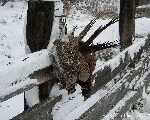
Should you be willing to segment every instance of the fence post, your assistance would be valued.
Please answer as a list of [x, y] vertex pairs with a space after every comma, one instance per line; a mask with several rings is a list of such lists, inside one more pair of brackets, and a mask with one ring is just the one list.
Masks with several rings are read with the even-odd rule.
[[132, 40], [134, 39], [135, 33], [135, 11], [136, 7], [135, 4], [135, 0], [120, 0], [120, 8], [119, 23], [119, 30], [120, 38], [121, 50], [125, 49], [126, 48], [132, 44]]
[[[28, 2], [27, 22], [27, 30], [26, 28], [27, 43], [32, 53], [33, 52], [39, 51], [43, 49], [47, 49], [47, 47], [49, 43], [50, 38], [53, 24], [54, 12], [54, 1], [34, 1], [31, 0], [29, 1]], [[39, 97], [41, 101], [47, 99], [45, 98], [49, 97], [49, 93], [50, 91], [49, 86], [51, 86], [51, 83], [50, 85], [48, 81], [47, 83], [42, 83], [44, 84], [39, 85]], [[47, 69], [48, 71], [50, 70], [48, 69]], [[38, 73], [41, 74], [43, 73]]]

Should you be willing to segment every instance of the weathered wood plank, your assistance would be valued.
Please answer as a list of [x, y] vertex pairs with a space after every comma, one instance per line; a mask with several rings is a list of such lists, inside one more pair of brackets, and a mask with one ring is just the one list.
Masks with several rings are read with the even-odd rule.
[[52, 74], [53, 69], [51, 65], [50, 67], [49, 67], [42, 69], [39, 70], [34, 72], [35, 73], [30, 74], [29, 77], [31, 79], [37, 79], [37, 82], [40, 84], [46, 82], [48, 80], [52, 79], [53, 73]]
[[[143, 74], [146, 72], [142, 72], [146, 70], [146, 71], [150, 69], [145, 66], [150, 62], [150, 59], [148, 55], [143, 61], [143, 65], [140, 65], [142, 66], [136, 68], [132, 73], [132, 74], [127, 76], [126, 79], [127, 80], [122, 80], [118, 81], [118, 82], [115, 86], [111, 88], [107, 94], [98, 102], [87, 111], [89, 112], [85, 112], [79, 119], [89, 120], [96, 119], [101, 119], [111, 110], [109, 109], [113, 109], [116, 104], [117, 106], [117, 104], [125, 95], [131, 91], [139, 93], [140, 94], [133, 94], [135, 95], [128, 100], [126, 105], [121, 108], [119, 113], [118, 114], [115, 118], [120, 118], [121, 115], [121, 118], [123, 114], [127, 111], [131, 104], [134, 104], [136, 101], [140, 96], [142, 89], [143, 86], [141, 86], [137, 89], [133, 90], [125, 86], [126, 81], [127, 82], [131, 83], [132, 81], [137, 75]], [[38, 110], [39, 110], [43, 109], [40, 107], [39, 109], [38, 105], [34, 108], [32, 108], [29, 110], [31, 111], [27, 111], [18, 116], [14, 118], [14, 120], [18, 120], [37, 119], [52, 119], [51, 112], [49, 112], [48, 109], [44, 109], [42, 113], [41, 111], [40, 115], [36, 115], [39, 114]], [[148, 81], [149, 76], [148, 75], [145, 79]], [[45, 111], [47, 111], [48, 114], [45, 114]], [[53, 106], [55, 104], [54, 102]], [[33, 112], [32, 110], [31, 109], [33, 109]], [[133, 101], [134, 99], [135, 101]]]
[[131, 105], [136, 103], [139, 98], [140, 98], [142, 94], [141, 95], [142, 90], [141, 88], [141, 92], [134, 91], [130, 91], [125, 95], [123, 99], [118, 102], [116, 106], [113, 106], [115, 107], [111, 110], [109, 112], [102, 120], [106, 120], [110, 119], [117, 120], [121, 120], [126, 117], [126, 112], [130, 109]]
[[36, 86], [38, 85], [35, 84], [32, 84], [28, 85], [24, 86], [24, 87], [12, 92], [11, 93], [0, 98], [0, 102], [3, 102], [11, 98], [24, 92], [31, 89]]
[[[12, 78], [18, 79], [18, 73], [23, 72], [21, 73], [23, 74], [25, 69], [24, 70], [24, 66], [27, 68], [28, 74], [23, 75], [22, 74], [22, 78], [23, 79], [29, 76], [30, 76], [31, 79], [38, 79], [37, 84], [33, 84], [25, 86], [24, 87], [23, 89], [16, 90], [16, 94], [14, 90], [11, 94], [10, 92], [10, 97], [8, 97], [9, 95], [4, 96], [3, 99], [1, 96], [1, 101], [3, 101], [11, 97], [13, 97], [13, 95], [15, 95], [19, 94], [24, 91], [29, 89], [37, 85], [42, 83], [52, 76], [52, 72], [51, 74], [48, 69], [48, 73], [45, 69], [43, 70], [38, 70], [40, 69], [48, 67], [50, 65], [51, 65], [50, 59], [52, 59], [49, 56], [48, 50], [44, 50], [36, 53], [33, 53], [25, 57], [21, 58], [19, 58], [18, 62], [12, 63], [11, 69], [15, 70], [17, 74], [13, 75], [10, 79], [9, 77], [10, 81]], [[128, 65], [132, 62], [132, 61], [129, 60], [129, 54], [124, 51], [128, 51], [127, 52], [131, 49], [127, 49], [129, 50], [122, 51], [123, 54], [120, 54], [120, 58], [121, 56], [125, 59], [121, 62], [120, 60], [120, 65], [113, 70], [111, 70], [110, 65], [110, 61], [106, 62], [105, 67], [101, 66], [102, 69], [97, 70], [95, 74], [97, 74], [95, 81], [95, 86], [92, 87], [92, 93], [90, 94], [93, 94], [98, 90], [112, 79], [117, 75], [123, 71], [126, 67]], [[142, 53], [142, 51], [148, 51], [149, 49], [149, 47], [148, 47], [150, 43], [147, 39], [145, 45], [141, 48], [137, 54], [135, 54], [135, 56], [136, 60], [132, 60], [134, 61], [138, 61], [137, 59], [140, 59], [140, 57]], [[27, 66], [31, 66], [32, 68], [32, 64], [34, 64], [38, 67], [34, 69], [33, 69], [29, 72], [30, 67]], [[17, 69], [17, 67], [14, 65], [18, 65], [18, 63], [20, 64]], [[5, 75], [8, 75], [10, 71], [6, 71], [7, 74]], [[43, 62], [40, 60], [47, 61], [47, 63]], [[124, 53], [125, 55], [125, 57], [123, 57], [123, 55]], [[39, 65], [39, 61], [40, 63], [41, 61], [40, 66], [37, 65]], [[33, 59], [33, 58], [37, 58], [38, 59]], [[132, 46], [130, 46], [131, 48], [132, 50]], [[0, 73], [0, 77], [1, 79], [1, 75]], [[7, 65], [9, 63], [8, 61]], [[13, 81], [15, 81], [15, 80], [11, 80]], [[36, 71], [35, 73], [33, 72]], [[139, 43], [138, 45], [140, 45]], [[116, 59], [115, 57], [114, 59]], [[23, 65], [21, 65], [22, 63]], [[25, 61], [22, 61], [23, 60]], [[4, 72], [5, 74], [5, 71]]]
[[[119, 103], [109, 112], [111, 113], [109, 113], [105, 116], [103, 120], [107, 120], [108, 117], [109, 119], [110, 115], [112, 119], [116, 120], [120, 120], [126, 117], [127, 117], [126, 114], [131, 107], [131, 105], [134, 105], [139, 99], [140, 98], [142, 97], [143, 87], [148, 85], [150, 81], [150, 74], [148, 74], [148, 76], [144, 79], [146, 80], [146, 84], [145, 85], [138, 88], [138, 90], [134, 91], [129, 91], [131, 92], [135, 92], [135, 94], [130, 98], [126, 101], [121, 101], [120, 100], [121, 104]], [[114, 115], [115, 116], [111, 115], [116, 111], [118, 113]], [[124, 97], [124, 98], [125, 99], [127, 96]], [[121, 105], [123, 106], [120, 106]]]
[[[134, 103], [135, 102], [130, 102], [134, 99], [136, 103], [136, 101], [139, 97], [140, 98], [143, 86], [145, 86], [150, 82], [149, 80], [150, 72], [148, 76], [145, 76], [145, 85], [144, 84], [140, 84], [141, 82], [141, 76], [145, 74], [145, 70], [148, 71], [149, 71], [150, 67], [145, 67], [146, 65], [150, 63], [150, 58], [148, 55], [143, 61], [142, 65], [141, 65], [133, 71], [123, 79], [119, 80], [109, 91], [107, 95], [101, 99], [100, 100], [100, 101], [96, 103], [79, 118], [81, 120], [81, 119], [84, 120], [101, 119], [105, 116], [106, 116], [109, 111], [114, 108], [115, 105], [130, 91], [138, 91], [136, 92], [140, 94], [135, 94], [135, 97], [131, 98], [128, 103], [128, 104], [124, 107], [129, 108], [130, 105]], [[139, 77], [140, 78], [133, 84], [132, 82], [138, 75]], [[130, 88], [128, 85], [127, 87], [127, 83], [131, 86], [132, 83], [134, 87]], [[118, 117], [122, 115], [124, 115], [121, 112], [123, 112], [123, 110], [119, 113]], [[126, 111], [124, 109], [124, 114]]]
[[[52, 80], [52, 71], [50, 69], [52, 68], [44, 68], [46, 69], [39, 70], [34, 72], [33, 74], [29, 75], [29, 78], [34, 79], [38, 80], [36, 81], [38, 82], [34, 83], [22, 86], [22, 88], [16, 90], [11, 92], [10, 94], [6, 95], [5, 96], [0, 98], [0, 102], [6, 101], [7, 100], [26, 91], [32, 89], [34, 87], [42, 84], [45, 83], [50, 85], [50, 84], [53, 85], [55, 81]], [[51, 86], [51, 87], [49, 86], [50, 87], [49, 90], [53, 87]], [[14, 86], [15, 88], [15, 85]]]
[[[44, 50], [34, 53], [32, 53], [23, 57], [3, 63], [0, 67], [0, 88], [2, 88], [5, 86], [11, 87], [13, 91], [14, 89], [15, 91], [7, 92], [7, 87], [4, 89], [5, 91], [6, 92], [2, 91], [0, 93], [0, 100], [3, 101], [9, 98], [33, 87], [42, 83], [48, 79], [50, 79], [51, 74], [50, 73], [49, 75], [50, 71], [47, 73], [45, 72], [45, 68], [49, 67], [52, 63], [51, 61], [51, 57], [48, 50]], [[39, 72], [43, 71], [43, 73], [36, 77], [34, 76], [38, 74], [33, 72], [37, 71], [40, 70], [42, 70]], [[31, 80], [28, 82], [29, 78], [28, 80], [29, 75], [31, 79], [38, 79], [38, 81], [36, 82]], [[16, 87], [19, 83], [22, 87], [23, 88], [16, 88]], [[9, 95], [10, 93], [10, 97], [8, 97]], [[44, 76], [47, 75], [47, 77]], [[15, 89], [12, 88], [14, 87]], [[14, 92], [16, 91], [16, 93]]]
[[[52, 73], [50, 69], [51, 68], [47, 68], [45, 69], [39, 70], [34, 73], [28, 76], [32, 79], [37, 79], [37, 82], [35, 83], [30, 84], [22, 86], [22, 88], [18, 89], [7, 95], [5, 95], [5, 96], [0, 98], [0, 102], [6, 101], [7, 100], [26, 91], [31, 89], [36, 86], [44, 83], [48, 84], [52, 84], [53, 85], [55, 81], [52, 80]], [[15, 85], [14, 86], [15, 88]]]
[[53, 100], [50, 100], [50, 99], [46, 101], [36, 105], [34, 107], [30, 108], [26, 111], [25, 111], [19, 115], [13, 118], [12, 120], [53, 120], [52, 114], [51, 113], [54, 106], [57, 102], [61, 100], [61, 96], [58, 97]]
[[[143, 46], [142, 44], [144, 43], [140, 43], [136, 42], [138, 43], [132, 45], [120, 53], [112, 59], [107, 62], [103, 65], [98, 67], [99, 68], [96, 68], [94, 72], [93, 72], [96, 77], [95, 78], [95, 84], [92, 88], [92, 94], [93, 94], [98, 91], [101, 87], [105, 85], [110, 81], [116, 76], [119, 74], [121, 74], [126, 68], [128, 66], [135, 67], [131, 65], [133, 64], [131, 63], [135, 63], [135, 64], [139, 62], [141, 58], [141, 56], [144, 51], [148, 52], [149, 50], [150, 40], [148, 39], [147, 38], [145, 42]], [[131, 55], [130, 50], [133, 50], [135, 47], [136, 45], [137, 50], [140, 45], [142, 47], [140, 47], [138, 52], [136, 51], [134, 55], [134, 57], [135, 58], [131, 59]], [[119, 63], [113, 70], [111, 66], [114, 64], [118, 63], [119, 61]], [[115, 61], [117, 60], [118, 62]]]

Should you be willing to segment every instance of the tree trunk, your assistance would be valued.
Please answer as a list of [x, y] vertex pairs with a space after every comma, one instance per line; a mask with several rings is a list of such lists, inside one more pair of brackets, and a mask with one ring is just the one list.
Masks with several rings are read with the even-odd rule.
[[135, 4], [135, 0], [120, 0], [120, 10], [119, 23], [119, 27], [120, 39], [121, 49], [125, 49], [126, 48], [132, 44], [132, 40], [134, 39], [135, 33], [135, 7], [136, 9]]

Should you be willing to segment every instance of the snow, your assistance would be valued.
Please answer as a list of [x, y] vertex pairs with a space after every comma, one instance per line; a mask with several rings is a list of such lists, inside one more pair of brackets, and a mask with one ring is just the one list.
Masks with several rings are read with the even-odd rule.
[[[49, 52], [53, 45], [54, 40], [59, 38], [59, 18], [55, 17], [62, 14], [62, 2], [55, 2], [54, 21], [50, 41], [48, 48], [50, 50], [42, 50], [42, 51], [27, 55], [25, 54], [29, 53], [28, 48], [25, 37], [27, 4], [27, 3], [22, 1], [20, 2], [8, 2], [4, 7], [0, 7], [0, 69], [0, 77], [0, 97], [7, 95], [12, 92], [29, 84], [36, 84], [38, 81], [27, 78], [30, 74], [37, 70], [48, 66], [52, 64]], [[55, 120], [74, 120], [79, 118], [83, 113], [97, 102], [103, 97], [107, 94], [110, 94], [120, 87], [122, 83], [120, 82], [116, 83], [112, 82], [106, 85], [107, 89], [102, 89], [98, 91], [88, 99], [85, 102], [81, 93], [81, 89], [80, 85], [76, 86], [76, 92], [70, 95], [64, 90], [59, 90], [58, 85], [55, 85], [52, 90], [50, 96], [51, 98], [55, 98], [57, 96], [62, 95], [62, 100], [54, 106], [52, 114]], [[96, 68], [93, 73], [97, 72], [98, 70], [103, 69], [105, 65], [111, 66], [111, 69], [114, 70], [120, 63], [120, 58], [124, 59], [124, 54], [127, 50], [130, 55], [133, 59], [134, 53], [138, 52], [141, 47], [145, 44], [146, 36], [150, 31], [150, 18], [137, 18], [136, 21], [136, 35], [142, 38], [136, 38], [133, 45], [128, 48], [120, 53], [112, 59], [106, 62], [103, 62], [99, 60], [96, 63]], [[0, 120], [5, 120], [10, 119], [16, 115], [22, 112], [24, 108], [24, 93], [17, 96], [4, 102], [0, 103]], [[69, 32], [72, 31], [75, 26], [78, 26], [75, 32], [75, 36], [78, 36], [79, 34], [84, 28], [93, 18], [91, 15], [84, 14], [80, 11], [76, 13], [69, 16], [67, 22]], [[104, 31], [94, 40], [94, 44], [100, 43], [111, 42], [118, 42], [119, 38], [118, 22], [109, 27]], [[36, 87], [26, 92], [25, 96], [27, 99], [27, 103], [29, 106], [33, 106], [39, 102], [38, 95], [38, 88]], [[84, 38], [83, 41], [87, 40], [99, 26], [107, 24], [111, 19], [98, 19], [97, 21], [88, 33]], [[131, 92], [122, 100], [118, 104], [108, 115], [109, 117], [114, 114], [116, 116], [115, 111], [121, 106], [119, 105], [124, 105], [125, 101], [134, 95], [135, 92]], [[140, 113], [138, 111], [134, 114], [138, 115], [138, 118], [144, 118], [144, 120], [148, 119], [150, 116], [148, 113]], [[143, 77], [139, 81], [138, 77], [135, 81], [138, 80], [136, 88], [143, 84], [142, 81], [146, 77], [148, 73], [145, 73]], [[124, 83], [126, 80], [126, 76], [130, 74], [130, 70], [129, 72], [122, 77]], [[126, 86], [129, 86], [128, 82]], [[108, 93], [108, 90], [112, 92]], [[148, 101], [146, 105], [149, 105]], [[147, 109], [144, 110], [149, 111], [149, 109], [145, 110]], [[61, 9], [58, 11], [57, 9]], [[130, 84], [134, 84], [135, 82]]]
[[[8, 60], [9, 59], [14, 59], [19, 57], [25, 55], [25, 48], [24, 39], [23, 28], [24, 20], [22, 19], [22, 15], [25, 8], [23, 7], [21, 7], [23, 4], [25, 7], [26, 3], [24, 2], [20, 2], [22, 3], [17, 6], [22, 5], [20, 7], [16, 7], [10, 8], [9, 5], [11, 4], [7, 3], [5, 7], [0, 7], [1, 14], [0, 15], [0, 34], [0, 42], [1, 40], [0, 49], [0, 53], [3, 53], [1, 54], [0, 55], [0, 61], [1, 63]], [[14, 29], [15, 27], [15, 31]]]
[[[18, 1], [20, 2], [7, 2], [4, 7], [0, 7], [0, 55], [0, 72], [4, 74], [1, 74], [0, 87], [0, 98], [11, 93], [21, 88], [23, 88], [30, 83], [34, 83], [35, 80], [31, 80], [27, 78], [22, 79], [22, 82], [20, 82], [21, 78], [16, 80], [12, 75], [16, 73], [16, 71], [12, 68], [10, 68], [14, 65], [15, 66], [15, 62], [19, 66], [18, 62], [18, 57], [25, 56], [26, 52], [25, 45], [25, 36], [24, 30], [25, 24], [25, 20], [27, 9], [27, 3], [23, 1]], [[10, 99], [4, 102], [0, 103], [1, 104], [0, 111], [0, 120], [8, 120], [15, 116], [24, 111], [24, 93], [21, 94]], [[8, 68], [7, 65], [8, 63], [13, 64], [13, 65], [8, 65]], [[15, 84], [15, 87], [11, 86]], [[22, 71], [18, 71], [18, 73], [20, 72]], [[10, 75], [9, 77], [7, 76]]]
[[[94, 44], [100, 43], [104, 43], [109, 41], [112, 42], [116, 42], [117, 39], [118, 41], [118, 35], [119, 37], [118, 32], [119, 34], [118, 27], [118, 23], [116, 23], [114, 24], [106, 29], [106, 30], [101, 33], [103, 34], [101, 34], [94, 40]], [[79, 14], [76, 18], [76, 19], [71, 21], [71, 23], [69, 20], [67, 24], [69, 28], [68, 27], [68, 31], [71, 31], [76, 25], [77, 27], [77, 28], [75, 32], [75, 36], [78, 36], [79, 34], [84, 28], [93, 18], [94, 17], [90, 17], [86, 15], [80, 15], [80, 12]], [[97, 29], [102, 25], [104, 26], [106, 24], [111, 20], [109, 19], [105, 20], [99, 19], [93, 26], [84, 38], [83, 41], [85, 41], [93, 34], [96, 29]]]
[[145, 86], [143, 89], [142, 99], [143, 99], [142, 103], [143, 101], [143, 108], [140, 108], [139, 112], [144, 113], [149, 113], [150, 116], [150, 96], [148, 92], [148, 95], [146, 89], [145, 91]]
[[129, 114], [130, 120], [149, 120], [150, 118], [150, 114], [146, 113], [141, 113], [138, 111], [134, 111], [133, 114], [132, 112], [130, 116]]
[[[27, 55], [24, 57], [9, 61], [10, 62], [6, 62], [2, 64], [1, 64], [0, 68], [0, 72], [4, 74], [0, 74], [0, 78], [1, 78], [0, 82], [0, 95], [5, 94], [5, 92], [3, 91], [1, 91], [1, 89], [7, 89], [13, 85], [15, 89], [15, 85], [14, 84], [20, 83], [20, 81], [22, 85], [24, 82], [30, 84], [36, 83], [36, 80], [32, 80], [28, 79], [28, 76], [35, 71], [39, 70], [40, 69], [45, 68], [52, 64], [51, 61], [53, 60], [49, 60], [52, 58], [49, 55], [49, 54], [48, 50], [42, 50], [38, 52], [37, 52]], [[28, 67], [29, 66], [31, 67]]]
[[[17, 58], [25, 55], [26, 54], [24, 40], [24, 35], [23, 31], [24, 19], [23, 13], [26, 8], [26, 2], [21, 1], [19, 2], [9, 2], [5, 4], [6, 5], [2, 7], [0, 6], [0, 48], [0, 72], [5, 74], [2, 74], [0, 75], [5, 75], [5, 77], [9, 77], [7, 76], [12, 73], [15, 73], [13, 69], [9, 71], [6, 72], [10, 72], [6, 74], [5, 73], [6, 71], [4, 71], [4, 67], [6, 69], [6, 63], [10, 63], [8, 61], [12, 62], [14, 60], [12, 59], [17, 59]], [[0, 103], [0, 120], [8, 120], [12, 118], [20, 113], [24, 111], [24, 93], [21, 94], [10, 99], [4, 102]], [[2, 96], [7, 95], [13, 91], [14, 91], [29, 84], [31, 81], [32, 80], [24, 81], [21, 83], [16, 84], [15, 88], [11, 86], [11, 82], [4, 79], [5, 78], [1, 76], [0, 85], [0, 96], [2, 99]], [[12, 81], [12, 83], [14, 82], [16, 81]], [[8, 84], [5, 83], [9, 82], [8, 83]], [[4, 84], [2, 83], [5, 82]], [[5, 88], [8, 87], [7, 89]]]
[[32, 107], [36, 104], [40, 102], [39, 97], [39, 93], [38, 95], [39, 91], [39, 90], [37, 86], [33, 88], [32, 89], [25, 92], [25, 96], [27, 103], [28, 106], [29, 104], [29, 107]]
[[143, 91], [142, 98], [140, 98], [136, 105], [136, 109], [135, 110], [131, 110], [126, 113], [126, 117], [122, 120], [149, 120], [150, 118], [150, 96], [148, 92], [147, 94], [148, 90], [147, 92], [148, 88], [146, 91], [144, 86]]
[[81, 86], [78, 86], [80, 85], [76, 86], [77, 91], [75, 93], [68, 95], [67, 91], [62, 94], [62, 99], [61, 101], [56, 103], [54, 107], [52, 112], [53, 118], [55, 120], [60, 120], [64, 119], [69, 112], [72, 111], [80, 105], [84, 100], [84, 98], [81, 93], [81, 88], [77, 88]]
[[142, 77], [141, 78], [137, 77], [134, 79], [133, 80], [130, 84], [130, 88], [132, 88], [134, 85], [134, 89], [137, 89], [144, 85], [144, 78], [146, 78], [148, 76], [149, 72], [150, 71], [146, 71]]
[[84, 101], [82, 104], [78, 105], [78, 107], [68, 115], [67, 116], [66, 118], [65, 116], [65, 120], [70, 120], [70, 119], [74, 120], [78, 119], [81, 115], [91, 107], [97, 102], [101, 99], [99, 98], [101, 98], [107, 93], [106, 90], [99, 90], [96, 94], [91, 96], [88, 100]]
[[21, 94], [10, 99], [2, 103], [0, 103], [0, 120], [9, 120], [13, 118], [15, 116], [23, 112], [24, 110], [24, 93]]
[[[113, 93], [114, 93], [119, 89], [121, 88], [122, 84], [126, 84], [127, 80], [127, 76], [131, 75], [132, 69], [131, 69], [127, 71], [127, 73], [122, 76], [117, 76], [113, 79], [119, 79], [119, 80], [115, 85], [114, 80], [113, 80], [106, 84], [104, 88], [102, 88], [89, 98], [85, 101], [83, 100], [79, 86], [76, 87], [77, 91], [74, 94], [70, 95], [66, 95], [68, 94], [64, 92], [66, 91], [60, 91], [58, 85], [56, 88], [56, 85], [54, 86], [51, 94], [52, 94], [53, 98], [55, 95], [58, 96], [63, 93], [63, 97], [61, 101], [59, 102], [54, 106], [52, 114], [54, 118], [54, 120], [73, 120], [77, 119], [86, 111], [96, 103], [100, 101], [103, 97], [109, 96]], [[109, 112], [104, 118], [104, 120], [109, 120], [109, 119], [114, 117], [117, 115], [117, 111], [120, 111], [120, 108], [124, 106], [127, 101], [135, 95], [137, 91], [130, 91], [132, 92], [128, 92], [124, 98], [118, 102], [116, 106], [111, 110]], [[135, 78], [136, 82], [132, 83], [128, 83], [127, 87], [129, 88], [130, 84], [135, 86], [135, 88], [138, 87], [138, 88], [143, 84], [140, 84], [147, 76], [149, 72], [145, 72], [140, 78], [138, 77]], [[135, 69], [140, 68], [142, 65], [142, 61], [137, 65]]]
[[[113, 109], [109, 111], [109, 112], [103, 119], [103, 120], [107, 120], [114, 119], [115, 116], [117, 116], [122, 107], [126, 104], [126, 100], [127, 101], [135, 95], [138, 91], [136, 91], [136, 90], [144, 85], [143, 82], [149, 73], [149, 65], [148, 67], [147, 65], [148, 71], [144, 73], [141, 75], [136, 76], [134, 79], [131, 83], [126, 82], [126, 75], [128, 75], [132, 72], [129, 71], [128, 70], [126, 74], [125, 74], [121, 80], [112, 87], [110, 88], [114, 91], [116, 88], [120, 88], [118, 87], [125, 82], [126, 87], [129, 87], [127, 88], [132, 89], [134, 85], [134, 90], [135, 91], [131, 91], [127, 93], [125, 97], [118, 102]], [[144, 112], [145, 112], [144, 114], [139, 112], [140, 111], [135, 111], [129, 114], [128, 113], [123, 116], [128, 118], [122, 119], [125, 120], [144, 120], [149, 119], [149, 114], [146, 113], [146, 109], [148, 113], [149, 111], [150, 113], [150, 98], [145, 92], [145, 86], [143, 89], [143, 97], [141, 98], [146, 99], [147, 103], [143, 105], [145, 106], [143, 111]], [[135, 66], [139, 68], [142, 66], [142, 60], [139, 65], [138, 63], [138, 66]], [[140, 113], [138, 114], [135, 113]], [[136, 68], [135, 69], [136, 71]]]
[[104, 69], [105, 66], [110, 66], [111, 67], [111, 71], [112, 71], [117, 67], [120, 65], [120, 59], [124, 60], [125, 56], [125, 54], [127, 51], [132, 60], [134, 58], [134, 54], [140, 52], [138, 51], [142, 48], [141, 47], [145, 45], [145, 40], [146, 42], [147, 37], [143, 37], [145, 38], [138, 39], [137, 42], [134, 42], [133, 45], [130, 46], [126, 49], [120, 53], [118, 54], [113, 58], [107, 61], [102, 64], [102, 61], [101, 63], [99, 62], [96, 63], [96, 66], [94, 72], [93, 70], [93, 74], [100, 70]]
[[117, 0], [117, 6], [116, 4], [117, 8], [117, 13], [119, 16], [120, 10], [120, 0]]
[[110, 120], [115, 118], [115, 116], [117, 116], [121, 108], [121, 107], [125, 106], [126, 102], [136, 94], [136, 91], [132, 91], [128, 93], [127, 93], [124, 98], [119, 101], [115, 107], [111, 110], [109, 112], [102, 120]]
[[55, 84], [52, 89], [50, 94], [50, 98], [54, 98], [63, 94], [63, 93], [67, 93], [67, 91], [65, 90], [60, 90], [58, 84]]
[[59, 16], [61, 16], [63, 13], [63, 3], [61, 2], [55, 2], [54, 4], [55, 6], [54, 11], [55, 9], [54, 14], [54, 20], [53, 24], [52, 31], [50, 39], [50, 44], [49, 42], [48, 49], [51, 50], [52, 50], [53, 44], [53, 42], [57, 39], [59, 39], [60, 32], [59, 25], [60, 21], [60, 17], [56, 17]]
[[36, 81], [35, 79], [28, 79], [30, 78], [23, 80], [20, 82], [14, 84], [16, 85], [11, 85], [6, 87], [0, 86], [1, 87], [0, 90], [1, 90], [0, 94], [0, 98], [2, 99], [7, 95], [11, 94], [11, 93], [16, 91], [22, 88], [24, 88], [29, 85], [37, 82]]
[[[12, 62], [14, 58], [15, 59], [16, 59], [21, 56], [24, 56], [26, 53], [24, 41], [23, 24], [24, 26], [24, 14], [27, 4], [26, 2], [21, 1], [19, 2], [8, 2], [2, 7], [0, 6], [0, 50], [0, 72], [2, 73], [4, 72], [5, 73], [4, 68], [7, 66], [5, 66], [8, 61]], [[0, 120], [8, 120], [12, 118], [20, 113], [24, 111], [24, 93], [21, 94], [10, 99], [4, 102], [0, 103]], [[7, 95], [13, 91], [14, 91], [27, 85], [31, 82], [33, 82], [33, 80], [30, 80], [24, 81], [21, 83], [16, 84], [15, 88], [11, 86], [11, 85], [10, 81], [3, 80], [4, 77], [2, 77], [0, 81], [0, 96], [2, 99], [2, 96]], [[13, 73], [15, 73], [13, 69], [9, 72], [9, 74], [2, 74], [6, 77], [10, 74]], [[4, 85], [3, 82], [8, 83]], [[12, 81], [12, 83], [14, 82], [16, 81]], [[7, 90], [6, 88], [7, 86]]]
[[[68, 31], [72, 31], [75, 26], [77, 26], [77, 28], [75, 32], [75, 36], [78, 36], [79, 34], [84, 28], [93, 18], [92, 16], [84, 14], [81, 14], [81, 11], [78, 11], [75, 15], [73, 14], [72, 16], [68, 16], [67, 24], [68, 26]], [[119, 24], [118, 22], [110, 26], [104, 31], [94, 40], [94, 44], [100, 43], [104, 43], [109, 41], [110, 42], [117, 42], [118, 44], [119, 40]], [[142, 17], [144, 18], [139, 18], [135, 20], [135, 34], [138, 35], [142, 35], [140, 36], [144, 37], [150, 33], [150, 19], [148, 18]], [[94, 32], [94, 31], [102, 25], [103, 26], [108, 23], [111, 19], [107, 19], [103, 20], [104, 19], [98, 19], [96, 23], [93, 26], [88, 33], [84, 38], [83, 41], [86, 41]]]
[[136, 8], [149, 8], [150, 6], [150, 4], [145, 5], [139, 6]]
[[145, 17], [137, 19], [136, 19], [135, 23], [136, 21], [135, 26], [135, 33], [139, 35], [144, 36], [148, 35], [150, 32], [150, 25], [149, 27], [150, 23], [150, 19]]
[[104, 97], [105, 94], [106, 96], [107, 91], [105, 90], [100, 90], [95, 94], [90, 97], [90, 98], [85, 101], [84, 102], [84, 98], [81, 93], [81, 88], [78, 84], [76, 87], [76, 92], [72, 94], [68, 95], [67, 91], [63, 90], [59, 90], [59, 87], [55, 85], [52, 90], [50, 95], [53, 99], [54, 95], [55, 97], [61, 95], [62, 93], [62, 100], [55, 105], [52, 112], [53, 118], [55, 120], [63, 120], [61, 119], [66, 120], [74, 120], [78, 118], [87, 110], [97, 102], [101, 99], [100, 98]]
[[9, 1], [2, 7], [11, 8], [17, 8], [21, 9], [27, 6], [24, 4], [28, 4], [24, 1], [21, 1], [20, 0], [13, 2]]

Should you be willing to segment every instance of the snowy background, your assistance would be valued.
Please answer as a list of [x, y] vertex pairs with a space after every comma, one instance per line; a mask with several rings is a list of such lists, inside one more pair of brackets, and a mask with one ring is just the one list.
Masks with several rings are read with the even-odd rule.
[[[6, 6], [0, 6], [0, 69], [0, 73], [2, 77], [3, 71], [5, 67], [4, 67], [8, 61], [14, 61], [18, 62], [18, 59], [25, 56], [29, 53], [26, 43], [25, 29], [26, 29], [27, 6], [27, 2], [23, 1], [17, 2], [9, 2], [4, 5]], [[73, 120], [76, 118], [90, 106], [91, 106], [101, 98], [107, 91], [103, 89], [98, 91], [98, 92], [85, 102], [83, 97], [81, 94], [80, 86], [77, 86], [77, 91], [73, 94], [68, 96], [66, 90], [62, 91], [58, 90], [58, 86], [56, 84], [52, 91], [50, 96], [53, 97], [57, 96], [62, 93], [63, 99], [55, 105], [52, 113], [54, 117], [54, 120]], [[93, 3], [92, 0], [90, 1], [85, 0], [84, 2], [80, 2], [75, 4], [70, 9], [69, 13], [67, 13], [67, 21], [68, 31], [72, 31], [75, 26], [77, 26], [75, 33], [76, 37], [84, 28], [94, 17], [93, 11], [103, 11], [109, 7], [109, 4], [113, 10], [117, 12], [118, 1], [113, 1], [109, 3], [109, 0], [105, 1], [94, 1], [102, 8], [87, 11], [89, 10], [85, 6], [93, 6], [97, 5]], [[4, 102], [0, 103], [0, 120], [6, 120], [10, 119], [20, 113], [24, 110], [24, 93], [14, 97]], [[142, 107], [138, 106], [139, 107], [137, 111], [128, 112], [129, 119], [134, 120], [134, 119], [139, 120], [150, 120], [150, 95], [143, 93], [143, 97], [140, 103], [144, 105]], [[103, 43], [109, 41], [115, 42], [114, 41], [119, 40], [118, 27], [118, 22], [112, 25], [101, 34], [94, 40], [94, 44], [99, 43]], [[135, 44], [140, 41], [146, 39], [146, 37], [150, 31], [150, 19], [144, 17], [136, 19], [136, 34], [137, 38]], [[38, 96], [37, 92], [39, 88], [35, 88], [27, 92], [26, 96], [29, 106], [33, 106], [35, 104], [40, 101], [34, 96]], [[90, 36], [100, 25], [104, 25], [111, 20], [110, 16], [106, 17], [108, 18], [98, 19], [97, 21], [88, 33], [89, 34], [83, 38], [85, 42]], [[0, 82], [0, 95], [4, 94], [8, 89], [10, 85], [10, 81], [4, 81], [1, 77]], [[99, 65], [105, 64], [106, 60], [97, 59], [96, 69], [99, 69]], [[118, 49], [113, 50], [118, 54]], [[42, 53], [48, 54], [43, 51]], [[10, 74], [14, 71], [10, 71]], [[149, 5], [145, 7], [150, 7]], [[6, 74], [5, 77], [6, 79]]]

